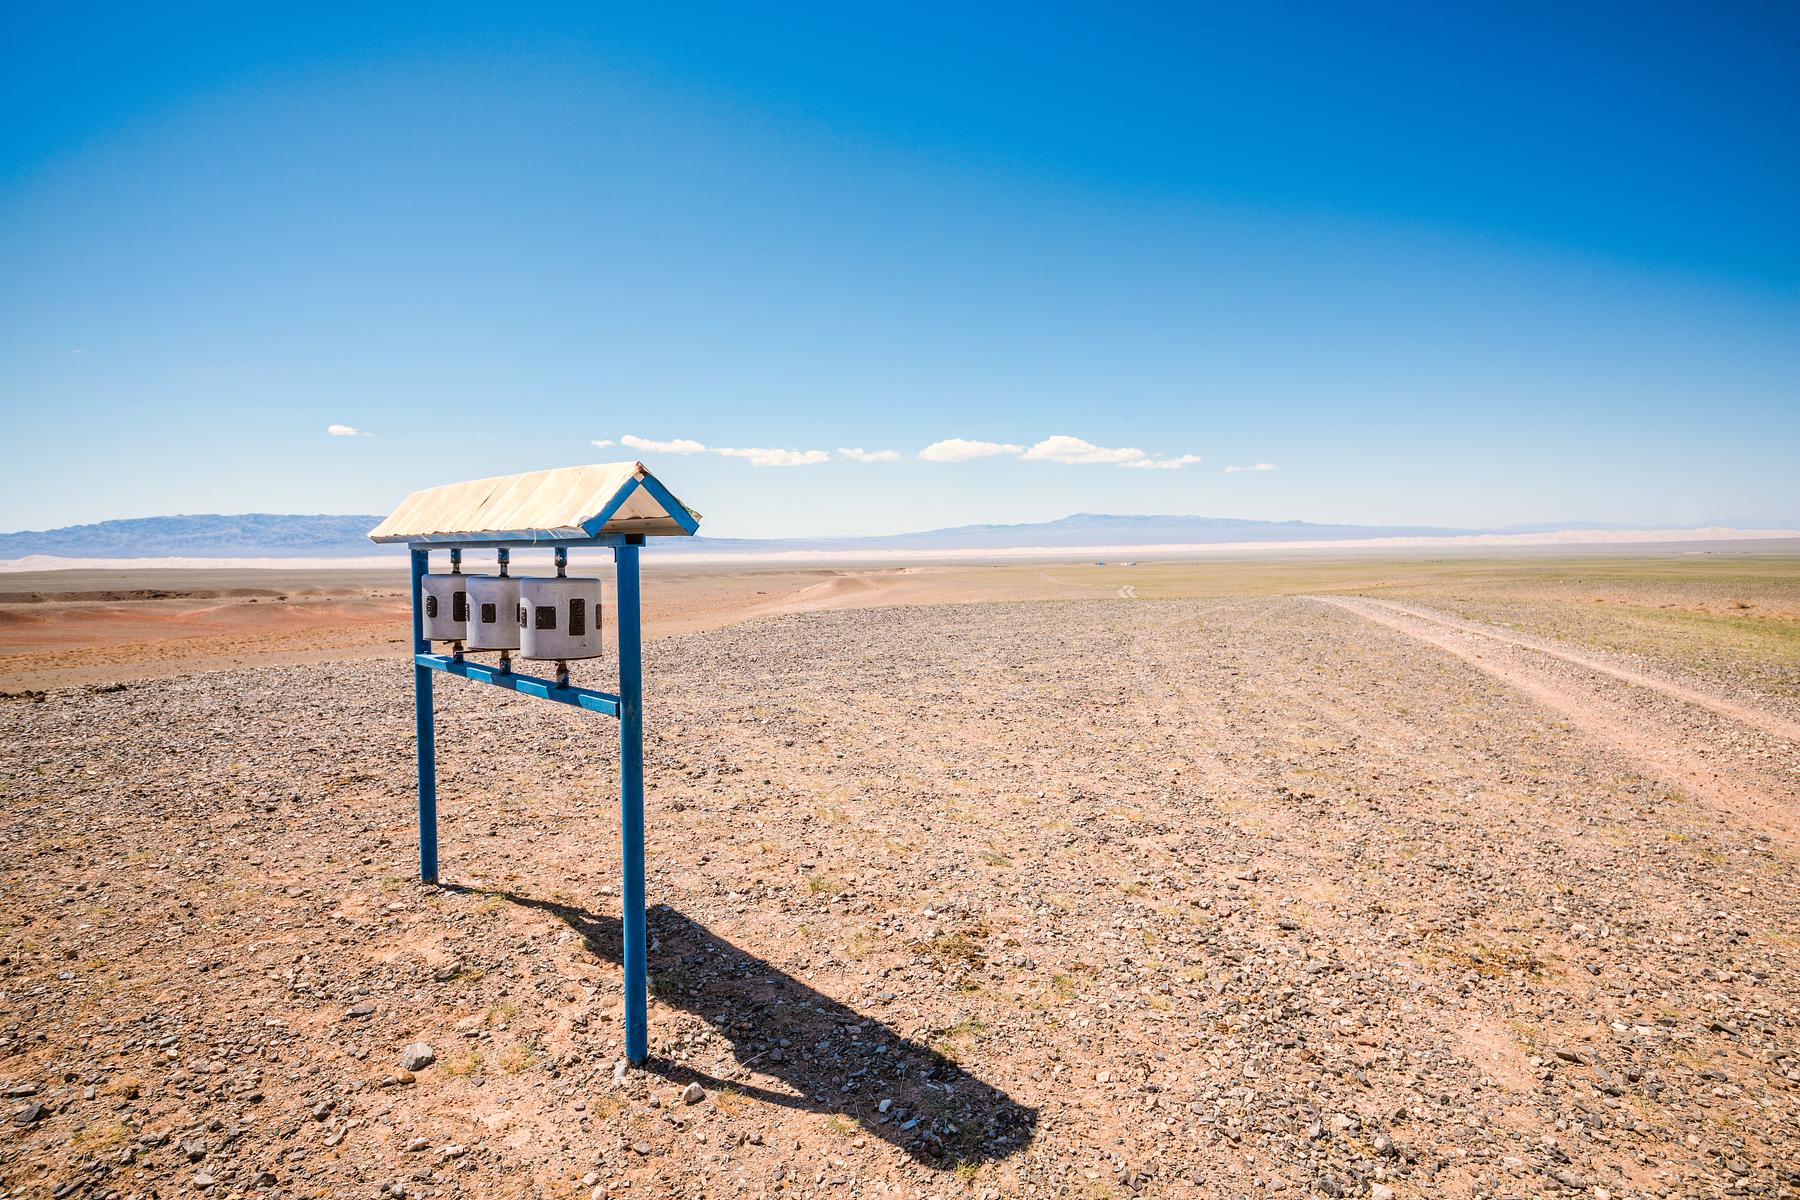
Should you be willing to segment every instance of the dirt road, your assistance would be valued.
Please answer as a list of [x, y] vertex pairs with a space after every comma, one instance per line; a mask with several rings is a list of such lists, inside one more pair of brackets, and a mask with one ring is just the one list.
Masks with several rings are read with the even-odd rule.
[[[0, 706], [0, 885], [8, 899], [1, 1060], [16, 1123], [0, 1150], [0, 1183], [17, 1195], [202, 1190], [340, 1195], [731, 1195], [1694, 1195], [1791, 1193], [1800, 1151], [1800, 859], [1787, 818], [1800, 792], [1792, 742], [1689, 697], [1410, 611], [1292, 599], [1097, 601], [803, 611], [659, 641], [648, 649], [654, 1070], [619, 1075], [616, 812], [608, 725], [477, 687], [440, 687], [444, 890], [414, 885], [408, 673], [388, 662], [227, 672]], [[401, 1048], [425, 1041], [434, 1063], [403, 1075]]]
[[1349, 611], [1443, 651], [1512, 686], [1595, 741], [1630, 757], [1639, 767], [1666, 785], [1688, 789], [1710, 804], [1794, 841], [1800, 815], [1782, 781], [1770, 772], [1800, 769], [1800, 725], [1777, 713], [1590, 653], [1412, 606], [1364, 598], [1308, 598]]

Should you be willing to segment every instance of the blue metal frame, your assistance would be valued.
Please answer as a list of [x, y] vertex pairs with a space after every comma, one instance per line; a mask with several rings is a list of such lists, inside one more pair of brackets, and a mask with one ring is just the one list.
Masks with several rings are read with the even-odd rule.
[[431, 645], [424, 635], [422, 595], [422, 580], [429, 567], [429, 551], [413, 547], [411, 551], [411, 594], [414, 653], [415, 711], [417, 751], [419, 852], [421, 880], [434, 884], [438, 879], [437, 848], [435, 743], [433, 704], [433, 686], [430, 671], [417, 661], [419, 655], [429, 651]]
[[645, 832], [643, 786], [643, 732], [638, 545], [626, 543], [614, 548], [617, 590], [619, 679], [623, 963], [626, 1004], [626, 1033], [627, 1057], [636, 1064], [647, 1056], [647, 999], [633, 1005], [632, 997], [647, 998], [647, 928], [645, 882]]
[[[619, 721], [622, 875], [622, 907], [626, 1057], [635, 1066], [646, 1061], [648, 1050], [647, 921], [646, 913], [641, 640], [639, 553], [644, 535], [608, 534], [549, 542], [505, 539], [495, 541], [417, 542], [410, 546], [416, 731], [418, 751], [418, 813], [421, 880], [434, 883], [438, 880], [435, 752], [432, 672], [440, 672], [616, 717]], [[433, 652], [424, 634], [422, 592], [431, 549], [448, 549], [457, 561], [463, 548], [506, 550], [522, 546], [555, 547], [560, 561], [567, 547], [612, 547], [615, 565], [619, 678], [619, 695], [570, 686]], [[654, 491], [691, 533], [695, 527], [690, 514], [656, 485]], [[618, 502], [596, 520], [602, 525]], [[621, 502], [631, 489], [624, 488], [615, 500]]]

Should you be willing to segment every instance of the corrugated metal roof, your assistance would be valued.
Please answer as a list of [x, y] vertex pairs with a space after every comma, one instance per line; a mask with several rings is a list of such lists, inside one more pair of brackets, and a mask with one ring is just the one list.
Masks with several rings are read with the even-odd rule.
[[438, 486], [413, 493], [368, 535], [375, 542], [415, 542], [554, 541], [586, 538], [603, 534], [692, 535], [700, 516], [685, 507], [637, 461], [553, 469]]

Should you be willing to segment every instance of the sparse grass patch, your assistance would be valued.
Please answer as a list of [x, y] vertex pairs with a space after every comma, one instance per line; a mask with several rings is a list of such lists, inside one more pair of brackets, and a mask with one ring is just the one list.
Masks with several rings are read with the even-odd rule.
[[831, 1132], [843, 1137], [849, 1137], [855, 1134], [860, 1127], [856, 1121], [845, 1114], [837, 1113], [828, 1118], [825, 1123], [825, 1128]]
[[727, 1083], [720, 1087], [712, 1096], [714, 1107], [719, 1111], [727, 1115], [740, 1115], [754, 1109], [755, 1102], [735, 1085]]
[[687, 985], [688, 977], [685, 969], [678, 966], [665, 971], [658, 972], [651, 978], [650, 989], [653, 995], [659, 999], [669, 1001], [680, 995]]
[[941, 966], [947, 967], [957, 965], [972, 967], [981, 965], [985, 960], [985, 940], [990, 932], [985, 926], [974, 925], [952, 931], [931, 939], [921, 945], [924, 952]]
[[131, 1127], [120, 1120], [103, 1124], [87, 1126], [74, 1132], [69, 1139], [70, 1148], [82, 1154], [94, 1154], [123, 1144], [136, 1135]]
[[959, 1061], [973, 1046], [988, 1034], [988, 1025], [972, 1016], [963, 1016], [952, 1024], [932, 1034], [927, 1041], [932, 1049], [951, 1061]]
[[584, 1097], [589, 1115], [596, 1119], [606, 1119], [615, 1115], [623, 1106], [623, 1101], [617, 1097], [602, 1093], [588, 1095]]
[[835, 895], [841, 893], [847, 885], [841, 877], [828, 873], [816, 872], [808, 875], [805, 881], [808, 893], [814, 895]]
[[483, 1022], [484, 1026], [491, 1027], [504, 1024], [512, 1019], [517, 1013], [517, 1005], [509, 999], [501, 999], [488, 1007], [484, 1015]]
[[1421, 952], [1425, 957], [1488, 978], [1501, 978], [1520, 971], [1530, 979], [1544, 981], [1561, 974], [1561, 970], [1530, 947], [1521, 944], [1505, 942], [1486, 943], [1472, 942], [1437, 945], [1434, 938], [1428, 938]]
[[472, 1076], [480, 1073], [484, 1065], [484, 1059], [480, 1053], [469, 1048], [460, 1054], [451, 1056], [444, 1064], [444, 1069], [447, 1074], [458, 1077]]
[[872, 928], [864, 928], [852, 934], [845, 944], [845, 955], [853, 961], [860, 961], [869, 957], [881, 948], [883, 940], [879, 933]]
[[510, 1074], [518, 1074], [528, 1069], [538, 1058], [538, 1051], [528, 1043], [518, 1042], [509, 1045], [500, 1055], [497, 1061], [501, 1069]]

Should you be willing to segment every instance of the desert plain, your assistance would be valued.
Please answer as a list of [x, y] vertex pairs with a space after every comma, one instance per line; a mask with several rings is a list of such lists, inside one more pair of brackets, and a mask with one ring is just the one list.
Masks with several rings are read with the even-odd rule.
[[[397, 572], [63, 572], [0, 576], [0, 1120], [0, 1194], [11, 1196], [711, 1197], [1794, 1196], [1800, 1173], [1800, 552], [1774, 545], [1523, 557], [1316, 556], [1187, 562], [647, 569], [645, 581], [652, 1061], [641, 1071], [621, 1063], [616, 732], [609, 720], [447, 678], [437, 684], [442, 883], [418, 883], [405, 583]], [[576, 680], [606, 687], [605, 661], [577, 665]]]

